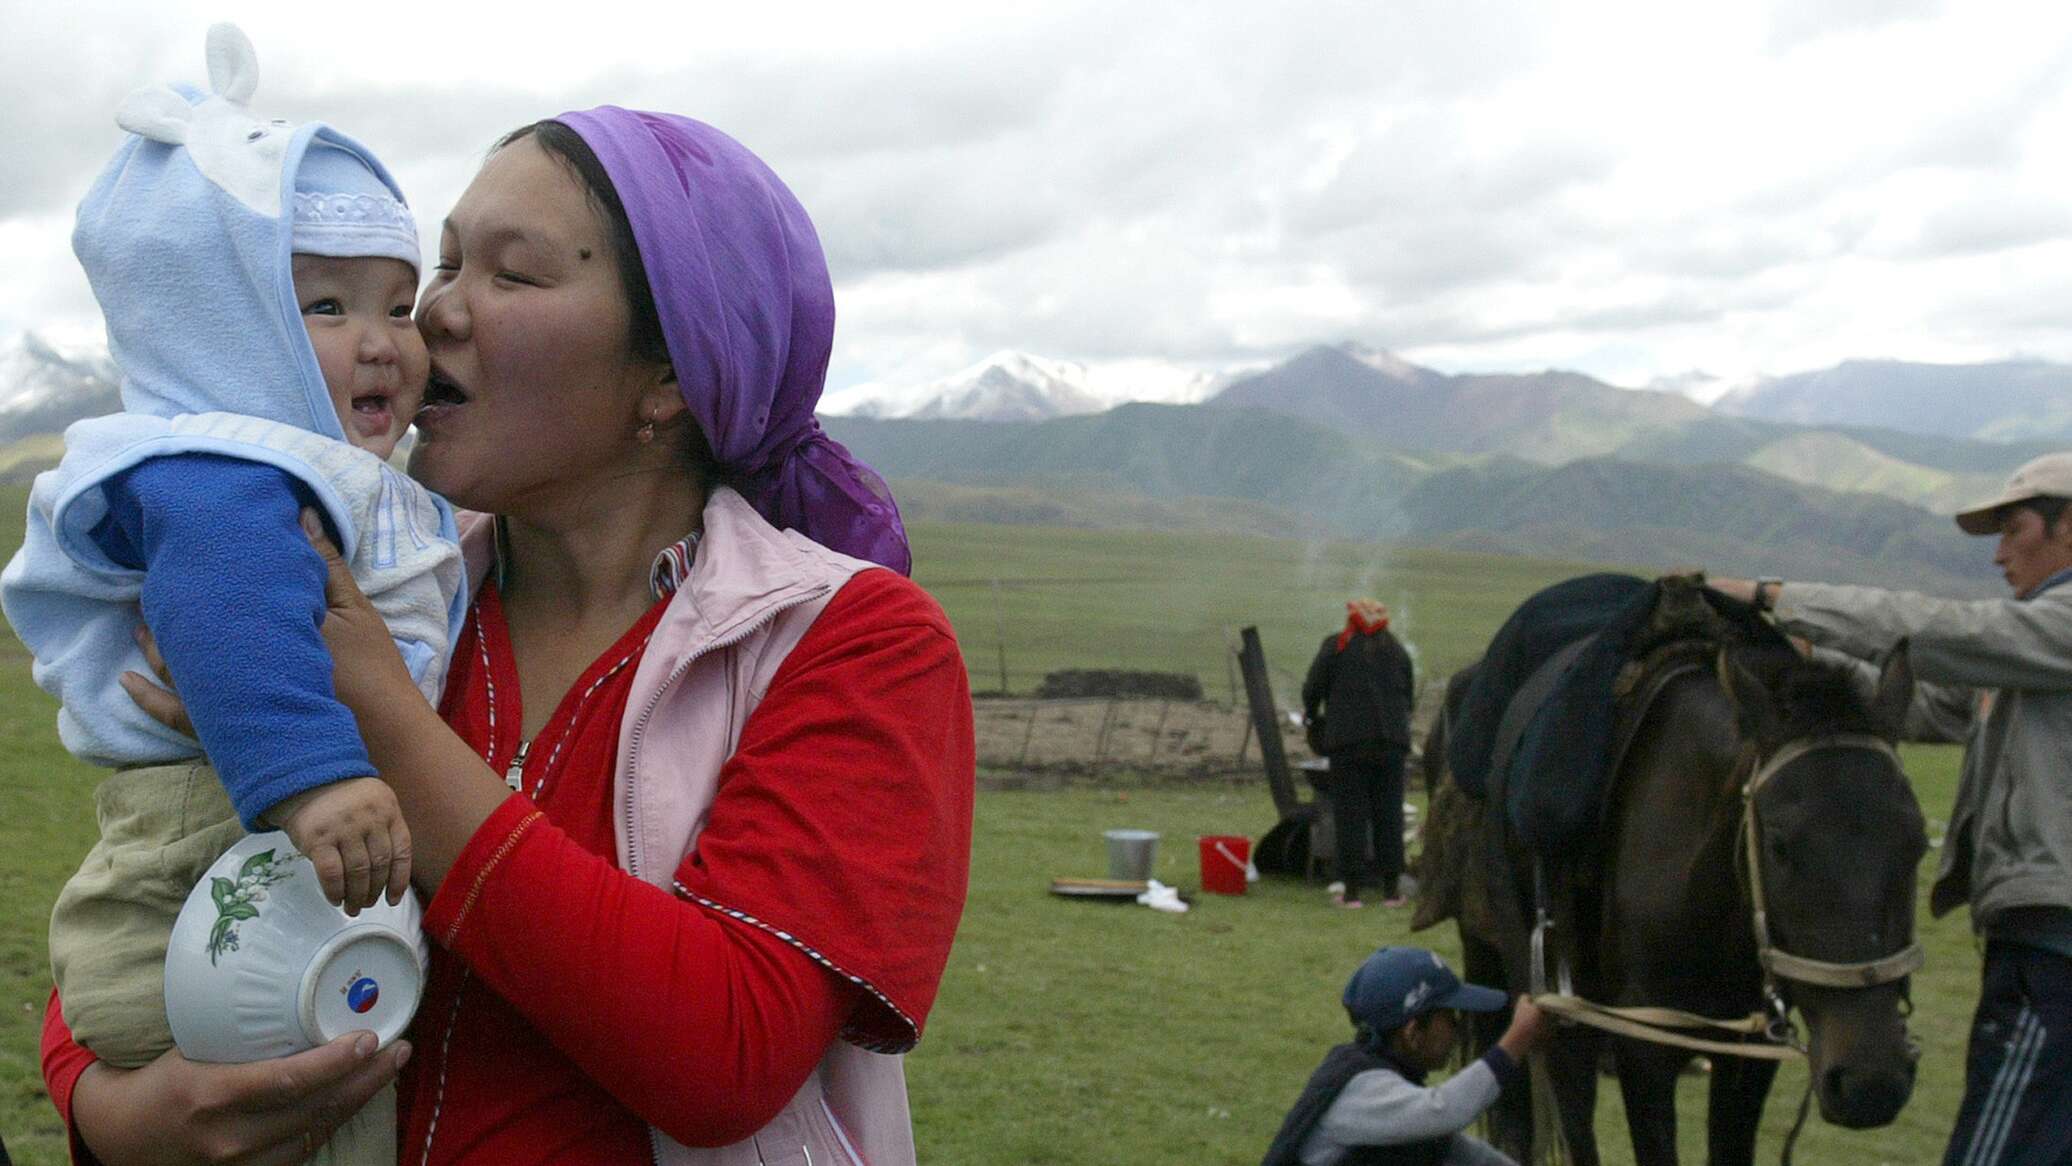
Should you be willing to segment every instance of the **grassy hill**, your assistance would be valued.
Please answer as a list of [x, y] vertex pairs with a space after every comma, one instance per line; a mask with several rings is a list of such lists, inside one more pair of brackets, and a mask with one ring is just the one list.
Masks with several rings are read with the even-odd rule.
[[1151, 530], [1178, 533], [1219, 533], [1273, 537], [1324, 537], [1323, 524], [1315, 517], [1265, 503], [1236, 499], [1190, 496], [1169, 499], [1153, 498], [1115, 484], [1109, 487], [1088, 479], [1070, 478], [1051, 483], [1004, 486], [963, 485], [902, 477], [889, 482], [905, 519], [910, 524], [961, 523], [1050, 526], [1089, 529]]
[[917, 579], [941, 601], [957, 630], [976, 688], [998, 689], [1003, 651], [1009, 690], [1027, 693], [1046, 671], [1074, 667], [1137, 668], [1194, 673], [1217, 698], [1230, 695], [1228, 652], [1238, 627], [1257, 625], [1274, 672], [1276, 695], [1287, 704], [1322, 635], [1342, 625], [1346, 598], [1371, 595], [1391, 605], [1395, 629], [1415, 648], [1425, 675], [1447, 673], [1479, 655], [1488, 637], [1523, 597], [1542, 586], [1590, 568], [1584, 564], [1449, 550], [1405, 549], [1362, 543], [1203, 534], [1176, 534], [960, 524], [917, 524], [912, 528]]
[[1549, 469], [1508, 466], [1455, 469], [1434, 475], [1415, 488], [1401, 504], [1407, 520], [1405, 538], [1426, 543], [1645, 564], [1659, 569], [1682, 563], [1742, 575], [1771, 574], [1965, 593], [1990, 591], [1995, 582], [1984, 543], [1961, 534], [1948, 519], [1876, 494], [1847, 494], [1794, 483], [1744, 466], [1673, 467], [1592, 458]]
[[[1915, 586], [1959, 594], [1991, 588], [1987, 557], [1942, 516], [1878, 493], [1841, 491], [1792, 479], [1848, 469], [1859, 481], [1955, 498], [1995, 478], [1904, 464], [1855, 439], [1727, 420], [1709, 429], [1716, 438], [1749, 438], [1743, 457], [1770, 457], [1794, 473], [1784, 476], [1734, 464], [1675, 465], [1599, 458], [1550, 467], [1507, 456], [1440, 455], [1413, 457], [1358, 436], [1264, 409], [1134, 405], [1097, 415], [1030, 423], [831, 419], [829, 431], [889, 477], [956, 488], [919, 487], [916, 516], [1103, 528], [1283, 533], [1510, 554], [1667, 566], [1692, 563], [1720, 570]], [[1858, 458], [1821, 462], [1820, 449], [1842, 441]]]
[[1149, 499], [1226, 498], [1258, 503], [1309, 517], [1318, 526], [1354, 538], [1387, 530], [1394, 500], [1431, 470], [1458, 463], [1459, 457], [1411, 455], [1273, 411], [1130, 404], [1099, 414], [1035, 422], [922, 421], [828, 418], [828, 431], [888, 477], [970, 485], [1138, 495]]
[[1981, 498], [1995, 497], [2005, 477], [1997, 473], [1959, 473], [1907, 462], [1845, 435], [1828, 431], [1810, 431], [1784, 438], [1757, 449], [1743, 463], [1791, 481], [1850, 492], [1884, 495], [1932, 510], [1953, 512]]

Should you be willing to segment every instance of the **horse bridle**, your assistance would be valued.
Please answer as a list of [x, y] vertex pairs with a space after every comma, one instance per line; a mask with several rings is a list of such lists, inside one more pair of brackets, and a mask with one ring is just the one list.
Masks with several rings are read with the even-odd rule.
[[[1823, 987], [1858, 989], [1901, 980], [1924, 965], [1924, 952], [1917, 940], [1895, 953], [1871, 960], [1845, 963], [1816, 960], [1780, 950], [1769, 933], [1768, 899], [1761, 877], [1760, 826], [1755, 797], [1780, 771], [1813, 752], [1836, 749], [1865, 750], [1879, 755], [1900, 770], [1898, 754], [1886, 740], [1866, 733], [1838, 733], [1801, 738], [1786, 743], [1765, 759], [1751, 741], [1736, 768], [1750, 772], [1741, 785], [1743, 801], [1743, 844], [1765, 1008], [1744, 1018], [1720, 1019], [1662, 1007], [1602, 1005], [1574, 995], [1565, 961], [1557, 961], [1557, 974], [1550, 986], [1547, 967], [1553, 918], [1547, 904], [1545, 869], [1536, 857], [1534, 865], [1537, 916], [1530, 936], [1531, 997], [1544, 1009], [1560, 1017], [1623, 1036], [1710, 1053], [1781, 1061], [1807, 1053], [1777, 983], [1781, 979]], [[1811, 1078], [1785, 1151], [1785, 1162], [1805, 1117], [1812, 1084]], [[1690, 1029], [1709, 1029], [1728, 1034], [1728, 1040], [1710, 1040], [1688, 1035]]]
[[1760, 829], [1755, 798], [1765, 784], [1785, 767], [1815, 751], [1857, 750], [1875, 753], [1899, 769], [1899, 759], [1891, 744], [1879, 737], [1863, 733], [1841, 733], [1800, 739], [1787, 743], [1757, 766], [1742, 787], [1744, 840], [1755, 937], [1765, 982], [1764, 991], [1772, 1007], [1782, 1013], [1784, 1003], [1774, 981], [1779, 978], [1823, 987], [1858, 989], [1900, 980], [1923, 966], [1926, 954], [1917, 940], [1894, 953], [1866, 961], [1836, 962], [1816, 960], [1782, 951], [1771, 940], [1768, 921], [1768, 903], [1761, 872]]

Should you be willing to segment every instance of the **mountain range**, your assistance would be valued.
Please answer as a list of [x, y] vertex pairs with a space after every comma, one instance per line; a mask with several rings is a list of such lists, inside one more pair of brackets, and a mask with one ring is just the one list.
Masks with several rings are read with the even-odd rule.
[[[1980, 543], [1960, 537], [1944, 515], [1995, 491], [2015, 464], [2072, 440], [2072, 368], [2033, 361], [1963, 367], [1855, 361], [1830, 370], [1732, 385], [1696, 373], [1654, 392], [1623, 389], [1578, 373], [1445, 374], [1359, 344], [1315, 345], [1275, 365], [1210, 373], [1151, 361], [1096, 367], [1006, 351], [944, 380], [896, 391], [870, 385], [829, 395], [822, 413], [827, 429], [892, 480], [911, 517], [1282, 533], [1313, 537], [1397, 540], [1641, 566], [1683, 564], [1980, 592], [1995, 586]], [[63, 350], [31, 336], [0, 356], [0, 480], [21, 481], [55, 459], [63, 424], [117, 407], [112, 368], [104, 354]], [[1862, 424], [1881, 409], [1895, 414], [1884, 428]], [[1877, 384], [1900, 386], [1882, 407]]]
[[2052, 440], [2061, 445], [2072, 441], [2072, 367], [2039, 360], [2019, 360], [1967, 365], [1936, 365], [1857, 360], [1826, 370], [1765, 379], [1733, 389], [1718, 400], [1721, 410], [1749, 417], [1811, 425], [1887, 426], [1918, 433], [2001, 441]]
[[1680, 465], [1590, 457], [1550, 467], [1507, 455], [1411, 454], [1283, 413], [1257, 408], [1132, 404], [1096, 415], [1035, 422], [829, 418], [828, 432], [888, 476], [910, 517], [944, 520], [1241, 531], [1289, 537], [1395, 541], [1659, 569], [1689, 564], [1745, 574], [1771, 573], [1974, 594], [1991, 593], [1994, 577], [1980, 542], [1961, 535], [1948, 518], [1892, 498], [1802, 485], [1752, 467], [1717, 463]]
[[[1019, 420], [977, 410], [959, 418], [954, 396], [917, 394], [904, 415], [827, 417], [828, 430], [892, 479], [916, 517], [1277, 532], [1308, 537], [1394, 540], [1658, 568], [1682, 563], [1986, 595], [1997, 588], [1986, 547], [1957, 533], [1946, 514], [1995, 493], [2014, 466], [2071, 438], [2046, 426], [2020, 427], [2017, 417], [2047, 418], [2050, 394], [1971, 394], [1971, 407], [1939, 415], [1955, 432], [1920, 432], [1922, 413], [1904, 414], [1915, 429], [1862, 425], [1861, 361], [1829, 376], [1851, 394], [1828, 406], [1813, 376], [1726, 386], [1701, 375], [1683, 379], [1689, 393], [1628, 391], [1575, 372], [1448, 375], [1357, 344], [1312, 347], [1279, 364], [1233, 377], [1199, 405], [1125, 404], [1094, 413], [1083, 406], [1032, 419], [1037, 392], [1023, 393]], [[1956, 386], [1987, 376], [1975, 366], [1904, 366], [1917, 386], [1945, 375]], [[997, 391], [1014, 365], [999, 358], [987, 365]], [[1742, 414], [1703, 404], [1699, 396], [1738, 401]], [[2026, 441], [1983, 440], [1973, 433], [2030, 433]], [[2048, 386], [2051, 368], [2044, 365], [2026, 383]], [[1789, 407], [1814, 421], [1766, 417]]]
[[[1273, 404], [1279, 388], [1292, 380], [1304, 382], [1318, 420], [1333, 422], [1330, 385], [1353, 381], [1350, 398], [1341, 398], [1363, 425], [1381, 423], [1371, 412], [1374, 374], [1397, 384], [1388, 425], [1411, 428], [1402, 445], [1447, 438], [1453, 423], [1427, 415], [1433, 407], [1494, 407], [1508, 412], [1522, 395], [1596, 396], [1617, 388], [1627, 399], [1592, 409], [1596, 415], [1623, 414], [1628, 428], [1708, 414], [1823, 428], [1876, 429], [1989, 442], [2072, 443], [2072, 367], [2034, 359], [1960, 365], [1858, 360], [1811, 372], [1728, 380], [1697, 371], [1656, 379], [1637, 393], [1578, 373], [1555, 370], [1526, 374], [1444, 374], [1358, 343], [1313, 346], [1278, 364], [1250, 364], [1211, 370], [1148, 359], [1089, 364], [1005, 350], [944, 378], [905, 386], [870, 383], [832, 391], [821, 401], [821, 414], [888, 418], [1020, 421], [1093, 413], [1127, 402]], [[1574, 452], [1557, 438], [1550, 454], [1556, 461]], [[1588, 439], [1609, 442], [1616, 433], [1598, 433]]]

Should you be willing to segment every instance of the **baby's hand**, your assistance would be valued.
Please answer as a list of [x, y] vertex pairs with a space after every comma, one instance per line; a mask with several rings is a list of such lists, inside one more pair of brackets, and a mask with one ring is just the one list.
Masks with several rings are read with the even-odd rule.
[[268, 821], [286, 831], [298, 850], [312, 862], [326, 897], [352, 915], [376, 902], [385, 890], [389, 903], [399, 903], [410, 877], [411, 838], [392, 790], [378, 778], [364, 777], [330, 783], [283, 800], [266, 813]]

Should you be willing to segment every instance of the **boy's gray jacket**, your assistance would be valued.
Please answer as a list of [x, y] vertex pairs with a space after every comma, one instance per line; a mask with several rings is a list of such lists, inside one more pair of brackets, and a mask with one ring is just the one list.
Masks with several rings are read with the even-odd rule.
[[1790, 583], [1779, 589], [1775, 614], [1788, 631], [1863, 660], [1876, 656], [1906, 637], [1916, 678], [1923, 682], [1914, 703], [1908, 735], [1966, 742], [1962, 773], [1929, 906], [1937, 917], [1969, 900], [1974, 930], [1989, 931], [2008, 910], [2032, 906], [2072, 910], [2072, 580], [2060, 578], [2026, 600], [1950, 600], [1863, 587]]

